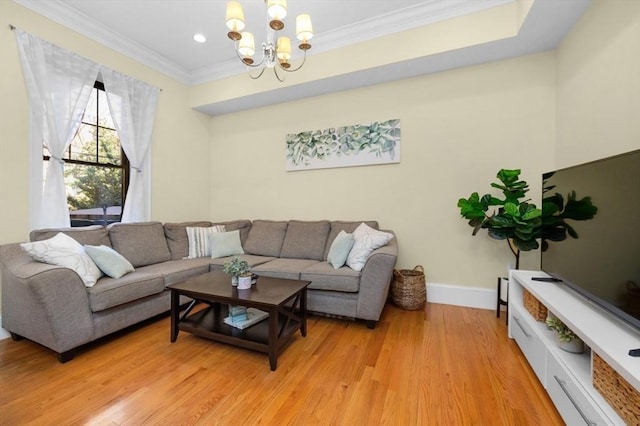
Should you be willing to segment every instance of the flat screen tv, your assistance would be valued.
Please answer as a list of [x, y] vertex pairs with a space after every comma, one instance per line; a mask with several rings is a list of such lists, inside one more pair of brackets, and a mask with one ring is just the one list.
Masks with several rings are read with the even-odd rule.
[[542, 270], [588, 299], [640, 330], [640, 150], [543, 174], [543, 217], [553, 213], [557, 216], [563, 212], [553, 212], [553, 203], [545, 202], [550, 197], [562, 196], [565, 208], [574, 191], [577, 202], [587, 196], [598, 211], [589, 219], [564, 221], [576, 232], [573, 237], [569, 231], [564, 239], [561, 231], [543, 224], [541, 263]]

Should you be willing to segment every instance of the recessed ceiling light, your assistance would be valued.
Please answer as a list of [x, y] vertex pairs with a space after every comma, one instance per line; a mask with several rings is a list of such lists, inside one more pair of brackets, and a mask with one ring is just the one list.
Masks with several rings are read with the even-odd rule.
[[206, 37], [201, 33], [197, 33], [195, 34], [194, 34], [193, 38], [196, 42], [201, 43], [205, 43], [206, 41]]

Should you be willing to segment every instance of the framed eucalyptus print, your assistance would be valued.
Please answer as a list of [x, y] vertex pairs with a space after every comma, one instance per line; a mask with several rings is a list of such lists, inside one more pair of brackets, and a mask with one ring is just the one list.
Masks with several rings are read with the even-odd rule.
[[367, 124], [357, 124], [322, 130], [308, 131], [287, 135], [286, 142], [286, 170], [290, 171], [342, 167], [400, 163], [400, 119], [392, 119], [386, 121], [374, 122]]

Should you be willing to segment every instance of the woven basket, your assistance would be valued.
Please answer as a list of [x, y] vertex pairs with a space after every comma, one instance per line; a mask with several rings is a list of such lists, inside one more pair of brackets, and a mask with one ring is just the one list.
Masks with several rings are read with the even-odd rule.
[[412, 270], [405, 269], [393, 271], [394, 277], [391, 287], [391, 293], [393, 302], [400, 307], [406, 310], [418, 310], [423, 308], [426, 302], [426, 281], [423, 267], [419, 265]]
[[640, 392], [634, 388], [608, 364], [599, 356], [594, 351], [593, 356], [593, 385], [628, 425], [640, 425]]
[[523, 291], [523, 303], [525, 307], [535, 320], [539, 322], [545, 322], [548, 314], [546, 307], [541, 303], [525, 288]]

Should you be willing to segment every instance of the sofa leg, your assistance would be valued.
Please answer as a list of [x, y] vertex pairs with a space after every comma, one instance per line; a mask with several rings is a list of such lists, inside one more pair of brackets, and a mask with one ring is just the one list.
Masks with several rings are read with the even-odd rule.
[[64, 352], [58, 353], [57, 357], [59, 362], [61, 363], [65, 363], [72, 360], [74, 358], [75, 354], [75, 350], [74, 349]]
[[19, 341], [24, 339], [25, 338], [15, 333], [11, 332], [10, 333], [11, 337], [13, 341]]
[[370, 320], [366, 320], [366, 325], [368, 329], [374, 329], [377, 324], [377, 321]]

